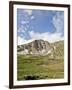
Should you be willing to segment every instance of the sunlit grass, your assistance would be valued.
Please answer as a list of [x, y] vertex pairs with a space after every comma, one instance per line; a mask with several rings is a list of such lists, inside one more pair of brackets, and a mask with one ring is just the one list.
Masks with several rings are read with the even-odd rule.
[[64, 78], [64, 60], [62, 59], [57, 59], [49, 58], [48, 55], [44, 56], [34, 56], [28, 55], [26, 56], [22, 55], [18, 55], [17, 60], [18, 60], [17, 63], [17, 79], [20, 80], [31, 80], [46, 79], [54, 79], [59, 78], [57, 79], [61, 78]]

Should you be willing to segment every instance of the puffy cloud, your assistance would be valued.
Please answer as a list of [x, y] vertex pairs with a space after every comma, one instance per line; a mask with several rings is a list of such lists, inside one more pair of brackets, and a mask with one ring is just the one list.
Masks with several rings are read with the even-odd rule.
[[31, 19], [34, 19], [34, 16], [31, 16]]
[[32, 15], [32, 10], [24, 10], [24, 13], [25, 11], [28, 15]]
[[52, 22], [55, 28], [56, 28], [56, 32], [60, 32], [63, 33], [64, 29], [64, 13], [60, 12], [56, 12], [56, 14], [53, 18]]
[[19, 28], [18, 28], [17, 32], [20, 33], [26, 33], [27, 29], [28, 31], [27, 27], [23, 27], [25, 28], [21, 27]]
[[22, 38], [19, 36], [17, 38], [17, 45], [22, 45], [26, 40]]
[[53, 42], [59, 41], [64, 39], [64, 37], [61, 37], [61, 33], [56, 33], [58, 32], [52, 33], [48, 32], [42, 33], [31, 31], [29, 31], [29, 34], [32, 39], [40, 39], [48, 41], [52, 43]]
[[28, 21], [21, 21], [21, 24], [28, 24], [30, 22]]

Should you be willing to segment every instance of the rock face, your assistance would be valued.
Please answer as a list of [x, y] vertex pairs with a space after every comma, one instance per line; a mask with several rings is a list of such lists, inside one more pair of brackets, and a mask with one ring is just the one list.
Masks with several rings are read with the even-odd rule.
[[49, 43], [48, 41], [40, 40], [42, 39], [38, 40], [33, 40], [32, 42], [26, 43], [22, 45], [18, 45], [17, 48], [17, 52], [18, 54], [29, 55], [44, 55], [42, 56], [46, 55], [49, 55], [49, 57], [58, 57], [56, 58], [60, 57], [63, 57], [64, 55], [64, 41], [60, 41], [53, 43]]
[[41, 40], [35, 40], [29, 43], [17, 46], [18, 55], [19, 54], [25, 54], [26, 56], [26, 54], [39, 55], [45, 55], [49, 53], [53, 50], [53, 48], [48, 41], [46, 41], [39, 39]]
[[52, 45], [54, 48], [53, 52], [54, 58], [64, 58], [64, 41], [57, 41], [59, 42], [52, 43]]

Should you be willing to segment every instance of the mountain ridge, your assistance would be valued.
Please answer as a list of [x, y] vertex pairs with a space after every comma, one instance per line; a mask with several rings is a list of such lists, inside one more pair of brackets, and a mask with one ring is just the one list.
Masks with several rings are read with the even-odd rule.
[[[49, 43], [48, 41], [44, 41], [45, 40], [39, 39], [39, 40], [34, 39], [34, 40], [31, 40], [21, 45], [19, 45], [17, 46], [17, 52], [18, 54], [23, 54], [23, 55], [42, 55], [43, 57], [44, 55], [50, 55], [52, 57], [54, 56], [54, 54], [57, 54], [57, 52], [58, 52], [59, 54], [62, 53], [61, 55], [65, 53], [63, 53], [63, 48], [64, 48], [64, 41], [58, 41], [59, 42]], [[58, 49], [62, 49], [60, 51], [58, 51]], [[57, 55], [60, 56], [60, 55]], [[59, 52], [61, 52], [59, 53]], [[62, 47], [63, 47], [63, 48]], [[56, 51], [57, 51], [57, 52]]]

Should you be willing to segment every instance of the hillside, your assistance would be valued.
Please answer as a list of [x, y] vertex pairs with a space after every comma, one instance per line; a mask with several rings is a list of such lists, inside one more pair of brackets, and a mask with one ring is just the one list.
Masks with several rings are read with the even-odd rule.
[[42, 39], [38, 40], [33, 40], [23, 44], [24, 45], [18, 45], [17, 48], [18, 54], [25, 55], [44, 55], [42, 56], [47, 55], [49, 55], [49, 57], [54, 57], [52, 58], [56, 57], [54, 58], [59, 57], [63, 57], [64, 55], [64, 41], [60, 41], [53, 43], [49, 43], [48, 41], [40, 40]]
[[60, 41], [50, 44], [54, 47], [53, 54], [53, 58], [64, 58], [64, 41]]
[[50, 43], [46, 41], [42, 40], [32, 40], [34, 41], [30, 41], [26, 43], [26, 41], [24, 44], [20, 45], [17, 46], [18, 55], [17, 56], [17, 80], [32, 80], [47, 79], [55, 79], [64, 78], [64, 41], [54, 42], [56, 43]]

